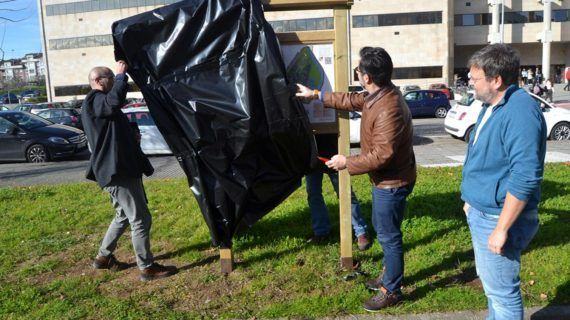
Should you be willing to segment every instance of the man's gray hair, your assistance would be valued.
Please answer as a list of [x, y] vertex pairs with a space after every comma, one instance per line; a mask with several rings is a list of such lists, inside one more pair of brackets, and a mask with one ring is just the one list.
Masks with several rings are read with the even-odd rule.
[[507, 86], [517, 83], [520, 65], [520, 58], [518, 52], [508, 45], [502, 44], [491, 44], [477, 51], [470, 59], [468, 63], [468, 68], [474, 67], [483, 70], [487, 78], [489, 78], [501, 76], [503, 83]]

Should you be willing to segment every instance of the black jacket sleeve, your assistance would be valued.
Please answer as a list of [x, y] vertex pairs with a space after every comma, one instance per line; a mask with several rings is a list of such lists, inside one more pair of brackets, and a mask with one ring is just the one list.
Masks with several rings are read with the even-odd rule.
[[114, 84], [110, 91], [105, 95], [99, 95], [95, 96], [93, 106], [93, 110], [95, 117], [104, 118], [111, 116], [115, 112], [120, 112], [121, 107], [124, 105], [128, 88], [128, 78], [125, 76], [121, 77], [117, 76]]

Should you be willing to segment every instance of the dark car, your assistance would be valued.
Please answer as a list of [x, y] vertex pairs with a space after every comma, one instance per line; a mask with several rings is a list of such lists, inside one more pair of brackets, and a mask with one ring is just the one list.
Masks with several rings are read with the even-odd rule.
[[11, 93], [5, 93], [7, 94], [0, 95], [0, 104], [14, 104], [19, 103], [19, 99], [18, 98], [15, 94]]
[[418, 90], [416, 91], [412, 91], [404, 94], [405, 99], [413, 116], [434, 116], [438, 118], [445, 118], [449, 109], [451, 108], [448, 98], [442, 91], [430, 90]]
[[30, 112], [32, 109], [33, 108], [41, 109], [43, 107], [37, 106], [37, 108], [35, 104], [27, 103], [23, 103], [25, 104], [19, 104], [12, 109], [15, 111], [21, 111]]
[[37, 112], [36, 114], [41, 117], [55, 123], [60, 124], [71, 126], [79, 129], [83, 129], [81, 121], [80, 113], [76, 109], [68, 108], [55, 108], [51, 109], [45, 109]]
[[0, 111], [0, 161], [15, 160], [25, 160], [29, 162], [44, 162], [52, 159], [69, 156], [81, 152], [87, 148], [87, 141], [85, 135], [81, 130], [67, 126], [54, 123], [50, 121], [26, 112], [14, 111]]
[[65, 103], [65, 106], [68, 108], [80, 109], [82, 106], [82, 102], [83, 104], [84, 99], [73, 99], [75, 100], [71, 100]]

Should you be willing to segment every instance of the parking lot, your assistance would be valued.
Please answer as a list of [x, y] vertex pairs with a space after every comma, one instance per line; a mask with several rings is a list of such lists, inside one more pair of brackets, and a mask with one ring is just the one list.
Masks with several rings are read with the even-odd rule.
[[[85, 170], [89, 157], [88, 153], [84, 153], [74, 158], [40, 164], [24, 163], [0, 163], [0, 187], [15, 186], [26, 186], [42, 184], [48, 185], [66, 183], [85, 182]], [[418, 164], [425, 167], [442, 166], [458, 166], [462, 164], [466, 149], [466, 143], [450, 136], [443, 130], [443, 119], [425, 118], [423, 119], [414, 119], [414, 148]], [[154, 156], [150, 158], [156, 173], [150, 178], [155, 179], [178, 177], [185, 177], [175, 157], [171, 156]], [[546, 162], [570, 162], [570, 143], [566, 141], [548, 141]], [[351, 153], [359, 152], [358, 148], [352, 148]]]

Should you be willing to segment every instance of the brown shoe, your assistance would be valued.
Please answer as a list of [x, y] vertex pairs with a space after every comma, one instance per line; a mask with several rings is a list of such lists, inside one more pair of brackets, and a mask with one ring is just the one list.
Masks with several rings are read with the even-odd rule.
[[381, 275], [377, 278], [368, 280], [367, 282], [366, 280], [365, 287], [369, 290], [376, 291], [380, 291], [380, 288], [383, 287], [382, 275]]
[[117, 271], [124, 270], [128, 268], [128, 264], [118, 261], [112, 254], [106, 257], [102, 256], [97, 256], [94, 260], [91, 266], [95, 269], [107, 269], [113, 271]]
[[369, 249], [371, 247], [371, 243], [367, 237], [366, 234], [364, 234], [357, 237], [357, 243], [359, 251], [365, 251]]
[[168, 277], [177, 273], [178, 269], [174, 266], [164, 266], [154, 262], [151, 266], [145, 269], [141, 270], [141, 274], [140, 277], [141, 281], [148, 281]]
[[377, 312], [385, 308], [399, 304], [402, 300], [402, 295], [398, 292], [388, 293], [384, 287], [381, 287], [379, 293], [371, 298], [362, 305], [364, 309], [370, 312]]

